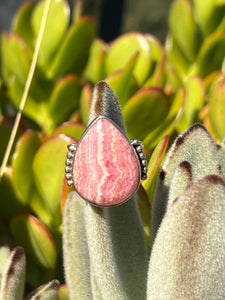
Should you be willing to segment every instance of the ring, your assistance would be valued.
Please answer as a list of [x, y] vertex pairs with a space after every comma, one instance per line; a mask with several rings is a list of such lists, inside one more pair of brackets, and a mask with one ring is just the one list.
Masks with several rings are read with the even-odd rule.
[[65, 172], [68, 186], [74, 186], [79, 195], [84, 199], [97, 206], [115, 206], [123, 203], [132, 197], [138, 189], [140, 184], [140, 180], [145, 180], [147, 177], [147, 162], [145, 154], [143, 151], [143, 143], [137, 140], [129, 140], [123, 131], [110, 119], [104, 116], [99, 116], [92, 121], [85, 131], [78, 143], [68, 145], [68, 149]]

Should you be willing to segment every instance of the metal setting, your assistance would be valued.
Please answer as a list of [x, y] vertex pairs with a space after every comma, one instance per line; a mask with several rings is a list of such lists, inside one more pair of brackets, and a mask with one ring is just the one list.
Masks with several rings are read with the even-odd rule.
[[[67, 182], [68, 186], [74, 186], [73, 177], [73, 168], [76, 151], [79, 146], [80, 143], [85, 135], [89, 129], [98, 119], [103, 117], [103, 116], [99, 116], [90, 123], [83, 134], [79, 142], [77, 143], [70, 144], [67, 146], [68, 150], [67, 155], [67, 159], [65, 163], [66, 165], [65, 169]], [[107, 119], [117, 127], [117, 128], [129, 141], [131, 146], [132, 146], [138, 159], [140, 168], [140, 176], [141, 180], [146, 180], [147, 178], [147, 172], [148, 172], [146, 156], [143, 149], [143, 143], [137, 139], [133, 140], [129, 140], [125, 134], [124, 133], [113, 121], [105, 117]]]

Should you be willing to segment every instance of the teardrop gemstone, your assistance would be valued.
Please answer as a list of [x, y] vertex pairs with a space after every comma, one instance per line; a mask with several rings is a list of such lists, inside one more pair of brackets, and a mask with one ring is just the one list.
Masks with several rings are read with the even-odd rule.
[[74, 158], [73, 175], [73, 179], [76, 190], [86, 200], [96, 205], [103, 206], [110, 206], [117, 205], [129, 199], [137, 189], [140, 183], [140, 171], [139, 162], [135, 152], [128, 139], [110, 120], [104, 117], [101, 117], [96, 120], [84, 134], [80, 141]]

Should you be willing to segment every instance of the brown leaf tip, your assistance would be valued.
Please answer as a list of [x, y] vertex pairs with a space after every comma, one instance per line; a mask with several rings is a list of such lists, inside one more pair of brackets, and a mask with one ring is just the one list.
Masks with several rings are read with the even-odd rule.
[[51, 290], [58, 290], [60, 286], [60, 284], [58, 280], [53, 280], [55, 281], [52, 281], [49, 287]]
[[159, 178], [162, 180], [164, 180], [166, 175], [166, 172], [162, 169], [159, 174]]
[[183, 161], [180, 163], [180, 167], [186, 170], [189, 176], [190, 180], [192, 179], [192, 168], [191, 164], [187, 161]]
[[17, 247], [13, 250], [13, 251], [11, 255], [12, 255], [11, 265], [10, 265], [7, 276], [9, 280], [15, 273], [15, 269], [17, 262], [21, 260], [21, 258], [25, 256], [25, 252], [23, 248], [19, 246]]
[[225, 182], [222, 177], [216, 174], [209, 174], [211, 175], [207, 175], [205, 178], [207, 181], [213, 184], [219, 184], [224, 186], [225, 188]]
[[109, 91], [110, 89], [110, 88], [108, 84], [104, 81], [99, 81], [95, 86], [94, 92], [94, 96], [96, 100], [95, 105], [95, 111], [97, 115], [103, 115], [104, 113], [104, 99], [108, 89]]
[[176, 144], [176, 148], [180, 146], [185, 140], [187, 136], [191, 133], [200, 129], [200, 130], [204, 130], [210, 137], [210, 135], [206, 128], [201, 124], [199, 123], [197, 123], [195, 124], [190, 127], [185, 131], [184, 132], [184, 133], [177, 137], [176, 142], [175, 140]]

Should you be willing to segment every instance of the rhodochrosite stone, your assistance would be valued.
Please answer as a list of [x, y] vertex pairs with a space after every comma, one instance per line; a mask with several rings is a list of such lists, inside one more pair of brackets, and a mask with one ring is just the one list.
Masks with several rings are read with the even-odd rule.
[[140, 176], [139, 162], [133, 148], [127, 138], [120, 132], [116, 126], [103, 116], [95, 121], [82, 138], [77, 149], [74, 162], [73, 175], [74, 184], [77, 191], [83, 198], [97, 205], [104, 206], [108, 206], [120, 204], [130, 198], [139, 186]]

